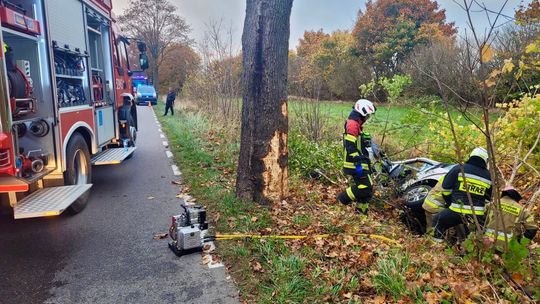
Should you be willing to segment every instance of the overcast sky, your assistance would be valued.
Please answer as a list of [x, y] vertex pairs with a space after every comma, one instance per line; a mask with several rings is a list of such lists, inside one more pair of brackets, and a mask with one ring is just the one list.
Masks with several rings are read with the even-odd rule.
[[[331, 32], [340, 29], [351, 29], [354, 24], [358, 11], [365, 8], [365, 0], [294, 0], [291, 19], [291, 25], [290, 48], [294, 48], [303, 34], [305, 30], [317, 30], [322, 28], [326, 32]], [[178, 12], [187, 22], [191, 27], [191, 38], [198, 42], [203, 38], [208, 24], [211, 20], [222, 20], [223, 24], [232, 25], [234, 33], [234, 46], [239, 49], [241, 45], [240, 41], [245, 13], [245, 0], [168, 0], [178, 7]], [[461, 8], [452, 0], [439, 0], [438, 2], [441, 8], [446, 10], [447, 21], [454, 21], [462, 34], [467, 26], [466, 16]], [[478, 12], [473, 14], [473, 22], [477, 28], [484, 30], [489, 24], [486, 17], [485, 12]], [[516, 8], [522, 3], [528, 4], [531, 0], [509, 0], [502, 14], [513, 16]], [[113, 0], [115, 14], [120, 14], [128, 6], [129, 0]], [[500, 0], [483, 0], [478, 3], [485, 3], [490, 10], [498, 11], [504, 1]], [[508, 18], [503, 18], [498, 23], [507, 22]], [[455, 0], [460, 4], [463, 0]], [[480, 11], [477, 6], [476, 10]]]

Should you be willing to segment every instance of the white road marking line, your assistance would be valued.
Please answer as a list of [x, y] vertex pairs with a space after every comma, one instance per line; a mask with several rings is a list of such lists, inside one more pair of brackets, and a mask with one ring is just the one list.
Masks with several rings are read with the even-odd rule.
[[161, 139], [162, 138], [165, 138], [165, 135], [164, 134], [160, 134]]
[[175, 165], [170, 166], [172, 167], [173, 174], [176, 176], [180, 176], [182, 174], [179, 170], [179, 168]]
[[168, 142], [166, 141], [164, 141], [162, 142], [163, 146], [168, 146]]
[[167, 150], [166, 153], [166, 154], [168, 158], [172, 158], [173, 157], [173, 153], [172, 152]]
[[221, 263], [220, 262], [216, 263], [213, 262], [211, 255], [210, 256], [210, 262], [208, 263], [208, 267], [211, 269], [223, 267], [225, 266]]

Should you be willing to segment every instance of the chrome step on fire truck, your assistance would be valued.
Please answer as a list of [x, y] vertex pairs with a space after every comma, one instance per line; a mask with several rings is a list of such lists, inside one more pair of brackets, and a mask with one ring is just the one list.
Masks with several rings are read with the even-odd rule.
[[[0, 41], [3, 51], [0, 61], [0, 205], [4, 211], [12, 208], [15, 219], [57, 215], [68, 209], [77, 213], [85, 207], [92, 184], [92, 165], [117, 164], [130, 157], [136, 149], [137, 113], [132, 93], [131, 74], [128, 52], [130, 40], [123, 36], [115, 23], [110, 0], [0, 0]], [[148, 65], [144, 43], [138, 42], [141, 69], [146, 69]]]

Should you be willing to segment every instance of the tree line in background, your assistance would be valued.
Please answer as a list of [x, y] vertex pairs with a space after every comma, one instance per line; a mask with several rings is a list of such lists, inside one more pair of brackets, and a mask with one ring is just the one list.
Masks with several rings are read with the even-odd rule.
[[[441, 94], [435, 81], [422, 72], [437, 63], [440, 68], [438, 73], [443, 83], [452, 84], [452, 90], [468, 100], [475, 100], [480, 85], [471, 77], [463, 77], [471, 72], [478, 73], [477, 66], [471, 65], [470, 54], [475, 53], [471, 33], [463, 32], [459, 35], [453, 23], [446, 21], [445, 9], [440, 9], [436, 1], [426, 0], [406, 0], [397, 2], [390, 0], [370, 1], [366, 2], [366, 8], [359, 12], [353, 29], [326, 33], [322, 30], [306, 31], [295, 49], [289, 51], [288, 76], [288, 93], [292, 96], [321, 100], [355, 100], [362, 94], [358, 87], [374, 81], [375, 86], [370, 97], [383, 102], [387, 100], [387, 93], [379, 83], [382, 78], [390, 78], [397, 74], [410, 76], [412, 82], [404, 94], [411, 97]], [[177, 15], [175, 6], [166, 1], [150, 1], [134, 0], [126, 11], [119, 19], [131, 36], [147, 41], [151, 63], [151, 78], [162, 94], [171, 86], [193, 100], [213, 100], [220, 105], [224, 104], [231, 113], [236, 111], [230, 101], [240, 97], [241, 53], [233, 48], [232, 31], [221, 22], [211, 21], [207, 26], [207, 32], [203, 41], [196, 45], [188, 37], [190, 29], [184, 19]], [[487, 68], [494, 71], [502, 67], [510, 58], [518, 65], [518, 59], [525, 54], [525, 48], [540, 34], [540, 24], [538, 20], [538, 0], [534, 0], [526, 7], [519, 8], [513, 17], [505, 16], [508, 20], [498, 27], [495, 39], [485, 46], [485, 54], [490, 57]], [[500, 101], [515, 98], [526, 87], [526, 83], [538, 83], [540, 75], [531, 69], [520, 76], [522, 81], [517, 83], [508, 75], [494, 89]]]

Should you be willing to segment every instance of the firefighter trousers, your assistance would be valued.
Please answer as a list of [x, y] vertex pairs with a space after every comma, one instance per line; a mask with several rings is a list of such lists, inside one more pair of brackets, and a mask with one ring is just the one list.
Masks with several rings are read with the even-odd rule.
[[[447, 230], [458, 225], [463, 224], [466, 231], [468, 234], [467, 223], [472, 220], [472, 215], [468, 215], [456, 212], [449, 209], [445, 209], [436, 215], [433, 220], [434, 230], [434, 237], [438, 239], [443, 239], [445, 235]], [[476, 215], [481, 226], [483, 226], [485, 221], [485, 216]]]
[[344, 191], [338, 195], [338, 199], [342, 204], [348, 205], [354, 201], [358, 203], [357, 208], [361, 213], [367, 213], [368, 204], [367, 204], [373, 195], [373, 188], [370, 175], [364, 176], [353, 175], [353, 179], [354, 185], [349, 187]]

